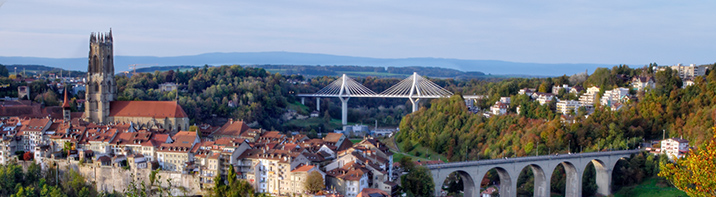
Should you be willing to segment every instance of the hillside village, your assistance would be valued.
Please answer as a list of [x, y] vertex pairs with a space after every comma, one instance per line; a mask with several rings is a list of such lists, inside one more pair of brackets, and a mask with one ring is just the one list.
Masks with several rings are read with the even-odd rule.
[[[578, 85], [571, 87], [567, 84], [557, 84], [551, 88], [551, 93], [544, 92], [540, 92], [535, 88], [525, 88], [519, 90], [518, 95], [525, 95], [531, 100], [538, 102], [542, 105], [553, 103], [554, 101], [555, 111], [562, 114], [562, 120], [569, 120], [581, 111], [588, 115], [594, 112], [594, 108], [597, 106], [605, 107], [614, 111], [621, 109], [624, 105], [632, 100], [638, 99], [634, 93], [648, 91], [655, 88], [656, 84], [654, 77], [648, 76], [635, 76], [630, 79], [624, 78], [619, 78], [629, 84], [628, 86], [611, 89], [606, 89], [596, 86], [592, 86], [585, 88]], [[690, 86], [694, 84], [694, 79], [699, 76], [705, 76], [708, 69], [706, 65], [699, 66], [692, 64], [688, 66], [680, 64], [672, 66], [663, 66], [655, 68], [656, 72], [663, 71], [668, 68], [678, 73], [678, 75], [682, 80], [683, 88]], [[511, 101], [511, 97], [502, 97], [483, 113], [487, 117], [495, 115], [502, 115], [509, 112]], [[557, 98], [560, 93], [563, 95], [578, 95], [578, 99]], [[474, 101], [466, 100], [466, 106], [474, 108]], [[515, 112], [519, 114], [521, 110], [518, 105]]]

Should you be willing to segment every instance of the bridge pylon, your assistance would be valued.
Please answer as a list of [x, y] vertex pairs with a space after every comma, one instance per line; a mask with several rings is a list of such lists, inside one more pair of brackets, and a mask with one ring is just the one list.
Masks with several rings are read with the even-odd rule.
[[411, 101], [412, 105], [412, 112], [418, 111], [419, 107], [419, 103], [421, 98], [436, 98], [449, 97], [453, 95], [453, 93], [443, 88], [431, 81], [417, 74], [415, 71], [411, 76], [401, 81], [395, 85], [387, 89], [380, 94], [387, 97], [402, 98], [407, 98]]

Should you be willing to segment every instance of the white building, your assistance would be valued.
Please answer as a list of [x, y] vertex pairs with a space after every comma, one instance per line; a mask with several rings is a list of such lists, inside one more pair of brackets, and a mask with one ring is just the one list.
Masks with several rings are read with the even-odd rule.
[[552, 87], [552, 93], [555, 94], [559, 94], [559, 92], [561, 89], [565, 89], [565, 92], [569, 93], [571, 89], [568, 84], [562, 84], [562, 86], [560, 86], [556, 85]]
[[610, 107], [615, 104], [618, 103], [622, 103], [629, 95], [629, 89], [619, 87], [621, 88], [616, 88], [612, 90], [605, 91], [605, 92], [601, 98], [600, 102], [602, 106], [606, 107]]
[[597, 94], [599, 93], [600, 89], [599, 87], [593, 86], [589, 88], [588, 88], [586, 93], [583, 94], [579, 99], [581, 103], [581, 105], [586, 106], [593, 106], [596, 101]]
[[547, 104], [551, 102], [554, 98], [555, 97], [554, 94], [548, 93], [536, 93], [532, 95], [533, 98], [537, 100], [540, 104], [541, 105]]
[[492, 105], [490, 109], [492, 113], [492, 114], [497, 115], [502, 115], [507, 113], [508, 105], [497, 100], [493, 106]]
[[579, 101], [573, 100], [563, 100], [556, 103], [556, 107], [557, 111], [563, 114], [566, 114], [575, 113], [577, 110], [581, 105]]
[[510, 105], [511, 103], [511, 98], [509, 97], [500, 97], [500, 100], [499, 101], [505, 104]]
[[705, 65], [697, 66], [694, 64], [690, 64], [689, 66], [685, 66], [681, 64], [677, 64], [677, 65], [661, 67], [657, 70], [659, 71], [663, 71], [668, 67], [672, 69], [674, 71], [678, 72], [679, 77], [683, 79], [686, 78], [693, 78], [697, 76], [704, 76], [709, 68]]
[[651, 89], [655, 88], [655, 82], [653, 78], [651, 77], [634, 77], [631, 82], [632, 88], [637, 90], [638, 91], [643, 91], [647, 89]]
[[670, 138], [661, 141], [661, 153], [665, 154], [669, 157], [670, 161], [674, 159], [674, 157], [679, 158], [683, 157], [689, 150], [689, 141], [681, 138]]
[[177, 88], [177, 84], [171, 82], [167, 82], [159, 85], [159, 89], [164, 92], [176, 90]]

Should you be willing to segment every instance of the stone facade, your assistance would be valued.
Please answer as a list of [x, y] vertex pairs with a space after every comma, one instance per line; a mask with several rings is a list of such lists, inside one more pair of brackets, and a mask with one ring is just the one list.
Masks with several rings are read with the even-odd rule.
[[116, 99], [117, 92], [116, 83], [114, 78], [113, 51], [113, 39], [111, 30], [106, 34], [92, 34], [90, 37], [90, 46], [88, 67], [85, 108], [84, 118], [90, 122], [103, 124], [108, 123], [108, 119], [110, 112], [110, 102]]

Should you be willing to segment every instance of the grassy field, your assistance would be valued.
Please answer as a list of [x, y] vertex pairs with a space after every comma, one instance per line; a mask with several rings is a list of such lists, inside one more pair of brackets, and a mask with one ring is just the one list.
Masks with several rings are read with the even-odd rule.
[[301, 103], [297, 101], [293, 103], [288, 103], [288, 104], [287, 108], [292, 109], [296, 111], [300, 114], [307, 114], [311, 112], [307, 106], [300, 104]]
[[[384, 138], [378, 139], [383, 143], [387, 145], [393, 153], [393, 161], [398, 162], [404, 157], [408, 157], [415, 161], [419, 160], [435, 160], [439, 159], [447, 163], [446, 157], [445, 157], [427, 149], [427, 148], [420, 146], [415, 146], [412, 151], [405, 153], [401, 151], [398, 147], [402, 146], [402, 143], [395, 144], [394, 136], [390, 138]], [[419, 156], [416, 155], [419, 154]]]
[[662, 183], [659, 183], [659, 178], [655, 177], [651, 177], [640, 184], [634, 186], [624, 187], [614, 193], [614, 197], [640, 197], [655, 196], [668, 197], [687, 196], [687, 194], [679, 190], [674, 187], [669, 187]]

